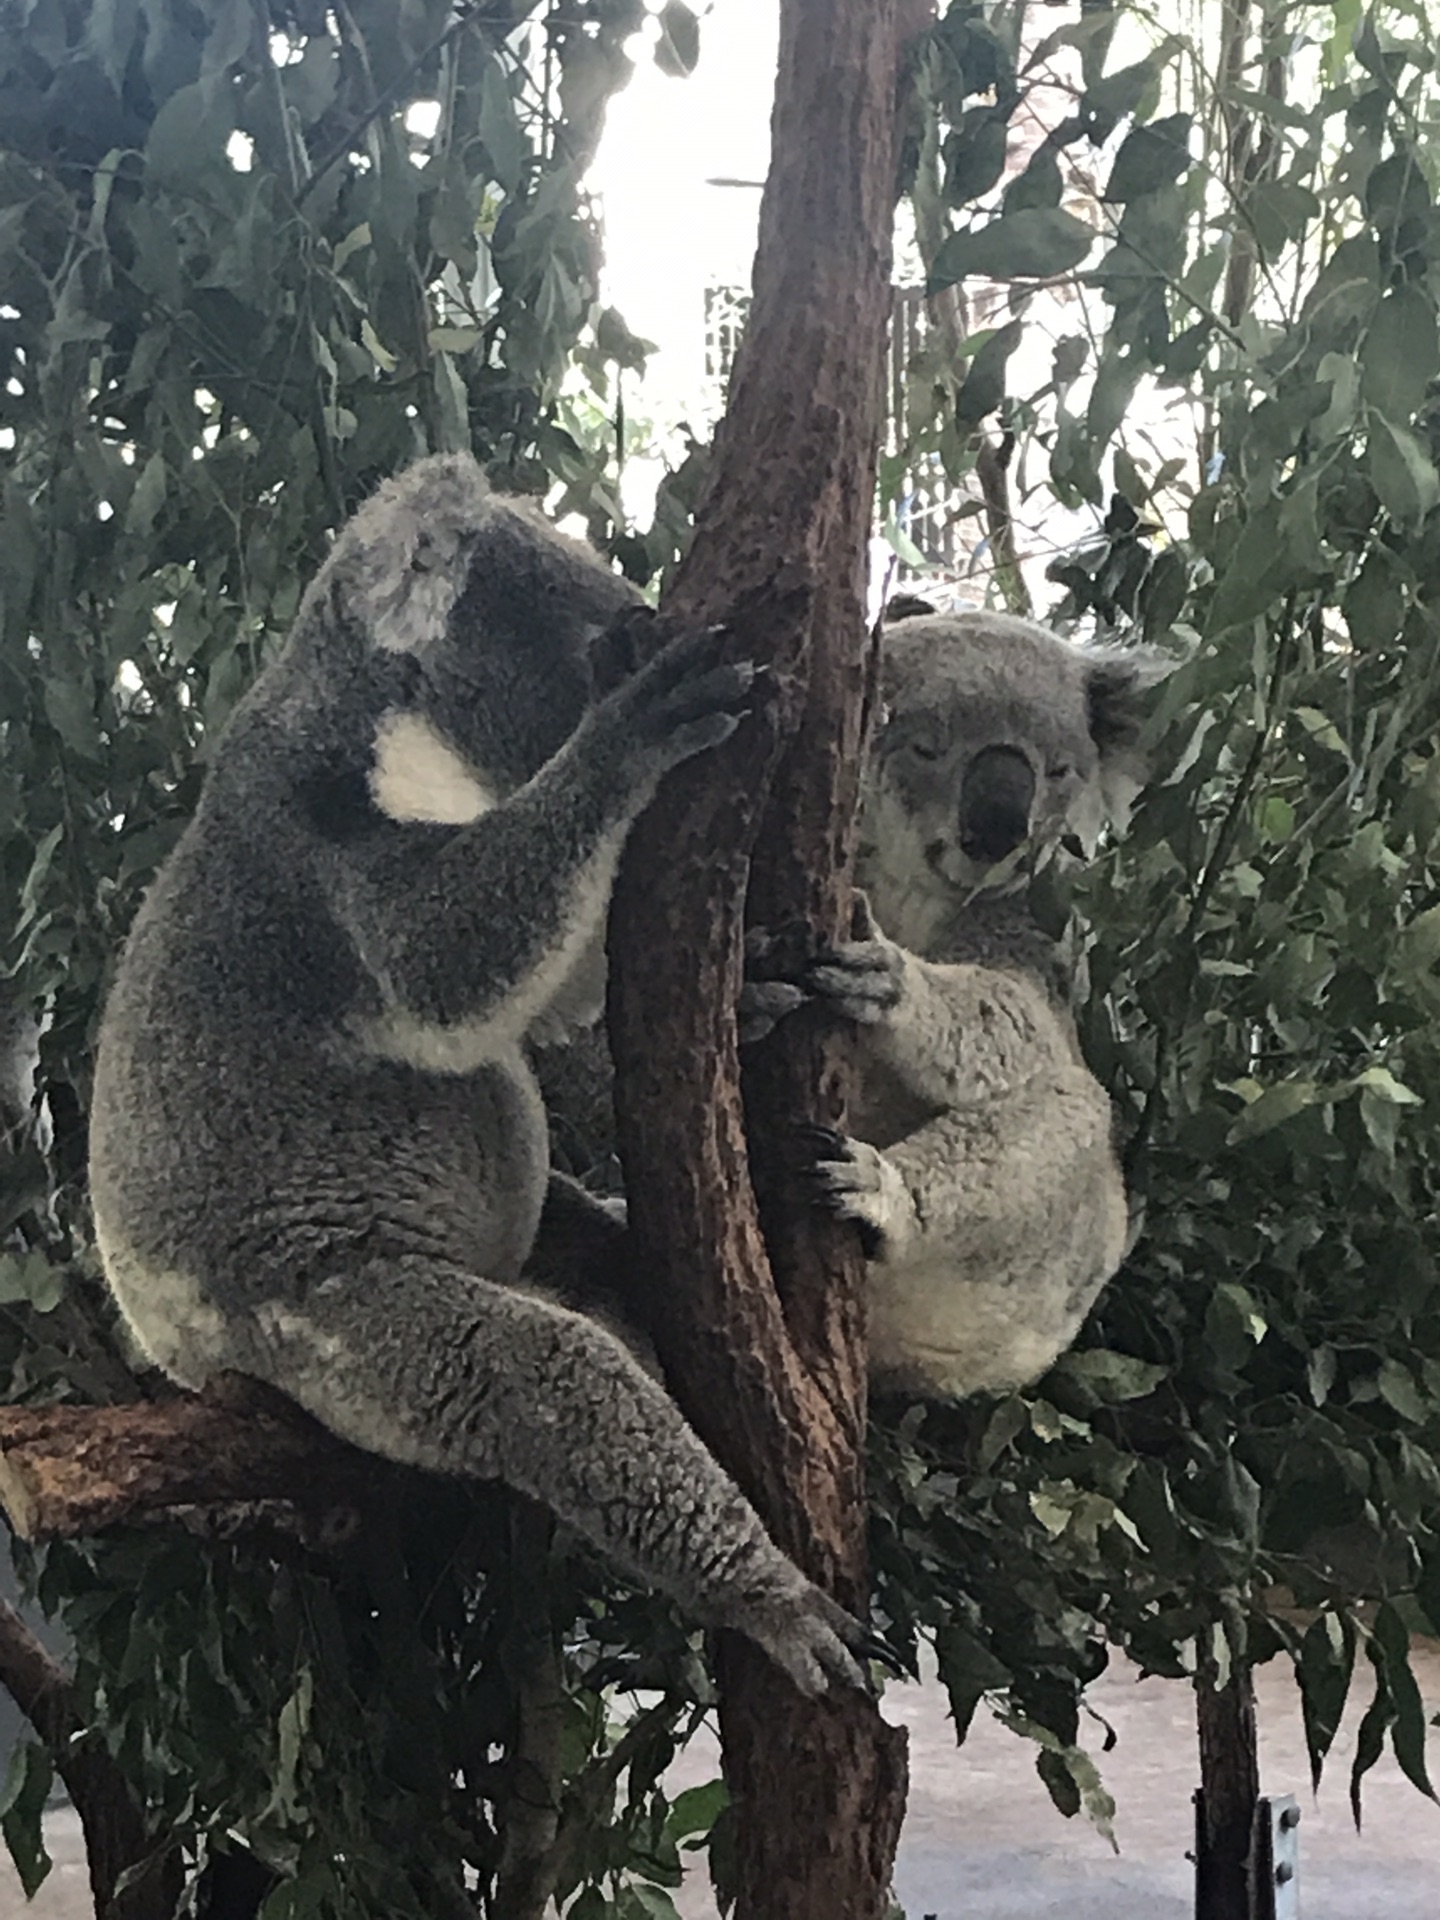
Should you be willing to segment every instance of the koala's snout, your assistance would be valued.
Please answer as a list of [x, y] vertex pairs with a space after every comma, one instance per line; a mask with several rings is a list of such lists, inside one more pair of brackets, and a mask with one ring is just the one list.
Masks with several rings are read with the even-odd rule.
[[1028, 836], [1036, 788], [1035, 775], [1025, 755], [1013, 747], [1000, 745], [984, 748], [970, 763], [963, 778], [960, 802], [960, 845], [968, 858], [990, 866], [1009, 856]]

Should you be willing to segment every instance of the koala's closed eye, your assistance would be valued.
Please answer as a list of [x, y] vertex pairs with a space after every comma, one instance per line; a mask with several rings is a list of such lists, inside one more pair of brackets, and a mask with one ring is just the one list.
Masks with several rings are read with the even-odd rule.
[[923, 736], [913, 737], [905, 743], [905, 750], [913, 757], [923, 762], [936, 762], [942, 757], [943, 748], [937, 740]]

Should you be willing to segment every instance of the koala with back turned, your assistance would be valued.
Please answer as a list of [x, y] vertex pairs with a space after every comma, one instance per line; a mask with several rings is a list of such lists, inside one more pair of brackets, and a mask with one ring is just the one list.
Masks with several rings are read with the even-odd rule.
[[544, 1109], [522, 1049], [528, 1040], [597, 1012], [610, 884], [627, 831], [668, 769], [728, 737], [749, 705], [752, 669], [722, 663], [719, 634], [684, 635], [600, 697], [592, 673], [597, 638], [638, 597], [588, 549], [490, 489], [469, 457], [441, 456], [384, 485], [345, 527], [303, 600], [290, 641], [240, 704], [215, 747], [197, 814], [147, 895], [120, 963], [100, 1032], [90, 1161], [97, 1236], [108, 1280], [141, 1349], [169, 1375], [194, 1389], [228, 1368], [268, 1381], [345, 1439], [390, 1458], [446, 1474], [499, 1478], [544, 1503], [627, 1569], [671, 1594], [699, 1619], [750, 1634], [803, 1689], [857, 1679], [862, 1629], [784, 1556], [657, 1381], [615, 1331], [543, 1283], [593, 1226], [603, 1241], [611, 1221], [549, 1167]]
[[[867, 1240], [870, 1371], [876, 1386], [943, 1397], [1014, 1388], [1040, 1375], [1072, 1341], [1086, 1312], [1123, 1257], [1129, 1220], [1109, 1098], [1082, 1060], [1053, 945], [1033, 920], [1025, 896], [1026, 869], [1063, 842], [1091, 851], [1105, 819], [1121, 814], [1139, 786], [1137, 693], [1157, 664], [1138, 655], [1080, 651], [1039, 625], [1003, 614], [904, 617], [884, 630], [884, 709], [867, 764], [858, 880], [866, 892], [854, 938], [787, 979], [755, 978], [746, 993], [752, 1033], [809, 997], [856, 1023], [858, 1080], [848, 1136], [807, 1128], [808, 1179], [819, 1202], [861, 1226]], [[756, 974], [767, 973], [765, 939], [756, 942]]]

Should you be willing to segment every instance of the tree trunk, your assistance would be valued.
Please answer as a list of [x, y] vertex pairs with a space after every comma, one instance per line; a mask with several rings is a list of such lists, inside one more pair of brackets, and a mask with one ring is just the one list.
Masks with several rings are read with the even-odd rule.
[[1196, 1848], [1196, 1920], [1262, 1920], [1254, 1901], [1255, 1831], [1260, 1786], [1253, 1678], [1249, 1668], [1236, 1666], [1223, 1686], [1216, 1687], [1204, 1672], [1195, 1681], [1202, 1791], [1197, 1799]]
[[[866, 661], [864, 605], [887, 318], [896, 161], [896, 91], [903, 42], [930, 14], [912, 0], [783, 0], [772, 162], [763, 204], [751, 311], [696, 538], [665, 609], [686, 621], [724, 618], [735, 628], [735, 655], [774, 663], [776, 699], [728, 748], [675, 775], [630, 841], [612, 917], [611, 1028], [617, 1063], [617, 1117], [639, 1255], [658, 1279], [662, 1357], [686, 1414], [758, 1506], [779, 1543], [850, 1606], [865, 1608], [863, 1266], [853, 1234], [798, 1207], [780, 1189], [783, 1136], [797, 1114], [843, 1119], [844, 1061], [816, 1024], [801, 1015], [778, 1030], [740, 1096], [734, 1021], [748, 863], [751, 917], [775, 929], [802, 922], [828, 940], [846, 933]], [[723, 1636], [719, 1655], [725, 1767], [737, 1814], [738, 1920], [877, 1920], [883, 1911], [905, 1797], [905, 1739], [858, 1693], [806, 1703], [749, 1642]], [[746, 1137], [747, 1110], [767, 1199], [761, 1224]]]

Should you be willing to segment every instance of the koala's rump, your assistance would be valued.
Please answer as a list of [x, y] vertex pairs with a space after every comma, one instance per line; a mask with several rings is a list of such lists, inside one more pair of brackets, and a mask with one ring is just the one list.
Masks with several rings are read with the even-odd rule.
[[92, 1127], [92, 1188], [99, 1244], [111, 1288], [146, 1354], [172, 1376], [194, 1386], [227, 1366], [270, 1378], [269, 1345], [254, 1316], [269, 1305], [303, 1314], [308, 1292], [332, 1279], [417, 1254], [444, 1260], [487, 1279], [514, 1284], [535, 1231], [543, 1199], [547, 1159], [544, 1115], [532, 1077], [517, 1057], [463, 1076], [424, 1073], [400, 1063], [347, 1057], [343, 1037], [276, 1024], [263, 1031], [210, 1009], [207, 1017], [187, 1018], [182, 995], [164, 1025], [139, 1023], [122, 993], [102, 1035]]

